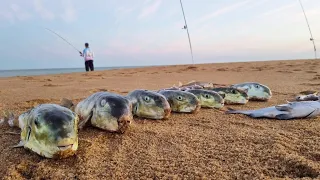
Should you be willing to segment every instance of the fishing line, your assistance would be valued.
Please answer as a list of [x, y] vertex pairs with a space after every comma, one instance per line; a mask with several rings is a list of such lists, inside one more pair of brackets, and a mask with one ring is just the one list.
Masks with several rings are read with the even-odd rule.
[[315, 55], [315, 59], [317, 59], [317, 52], [316, 47], [313, 36], [312, 35], [311, 29], [309, 23], [305, 12], [303, 6], [301, 2], [301, 0], [299, 0], [301, 7], [305, 17], [306, 22], [308, 26], [311, 37], [310, 40], [311, 41], [313, 42], [314, 51]]
[[185, 23], [185, 25], [183, 29], [186, 29], [187, 31], [189, 42], [190, 49], [192, 58], [192, 62], [194, 65], [193, 55], [191, 43], [190, 37], [188, 29], [186, 20], [183, 8], [181, 0], [180, 1], [180, 2], [183, 14]]
[[82, 52], [79, 50], [70, 43], [65, 39], [55, 32], [47, 28], [44, 29], [46, 29], [53, 33], [62, 39], [70, 45], [76, 50], [79, 52]]

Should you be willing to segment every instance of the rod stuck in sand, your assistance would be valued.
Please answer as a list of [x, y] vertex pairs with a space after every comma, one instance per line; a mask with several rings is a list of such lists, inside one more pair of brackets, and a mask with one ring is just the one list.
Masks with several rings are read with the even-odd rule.
[[81, 51], [79, 50], [74, 46], [70, 43], [64, 38], [52, 30], [48, 29], [50, 28], [44, 28], [47, 29], [49, 31], [53, 33], [59, 37], [70, 45], [76, 50], [81, 53]]
[[312, 41], [314, 49], [315, 59], [317, 59], [317, 53], [316, 46], [314, 41], [315, 41], [313, 37], [309, 23], [305, 12], [304, 9], [303, 5], [302, 4], [301, 0], [299, 0], [301, 7], [305, 17], [305, 19], [309, 29], [310, 35], [311, 36], [310, 41]]
[[194, 65], [193, 55], [191, 43], [190, 37], [187, 24], [184, 12], [183, 8], [182, 1], [180, 0], [181, 8], [182, 10], [185, 23], [185, 25], [183, 29], [186, 29], [187, 31], [189, 42], [190, 50], [191, 52], [192, 62]]

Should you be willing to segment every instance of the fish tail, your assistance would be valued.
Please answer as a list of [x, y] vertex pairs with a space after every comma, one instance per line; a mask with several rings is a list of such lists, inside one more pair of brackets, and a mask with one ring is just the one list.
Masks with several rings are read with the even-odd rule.
[[234, 109], [229, 107], [225, 107], [227, 108], [226, 114], [233, 114], [237, 113], [237, 110]]
[[227, 108], [228, 110], [224, 113], [229, 114], [243, 114], [248, 115], [251, 113], [248, 111], [238, 110], [228, 107]]
[[179, 81], [178, 86], [179, 87], [183, 86], [182, 82]]
[[17, 118], [15, 118], [14, 113], [13, 113], [10, 111], [3, 111], [3, 118], [0, 120], [0, 124], [4, 124], [2, 123], [7, 122], [10, 127], [19, 127], [19, 123]]
[[61, 106], [65, 107], [70, 109], [74, 107], [74, 104], [71, 100], [64, 98], [61, 100]]

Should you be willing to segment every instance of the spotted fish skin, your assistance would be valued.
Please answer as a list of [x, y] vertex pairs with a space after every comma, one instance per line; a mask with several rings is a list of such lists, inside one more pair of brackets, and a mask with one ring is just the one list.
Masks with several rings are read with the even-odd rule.
[[79, 115], [81, 120], [79, 124], [79, 128], [82, 129], [87, 122], [89, 121], [93, 126], [107, 131], [112, 132], [124, 133], [129, 127], [133, 118], [132, 111], [132, 105], [128, 99], [121, 95], [110, 92], [103, 91], [92, 94], [85, 99], [81, 101], [77, 104], [75, 108], [75, 112]]
[[320, 115], [320, 102], [318, 101], [303, 101], [299, 102], [290, 102], [286, 104], [284, 104], [273, 106], [268, 107], [254, 110], [238, 110], [230, 109], [225, 113], [228, 114], [244, 114], [253, 118], [268, 118], [282, 120], [300, 119], [305, 118], [312, 118], [316, 117]]

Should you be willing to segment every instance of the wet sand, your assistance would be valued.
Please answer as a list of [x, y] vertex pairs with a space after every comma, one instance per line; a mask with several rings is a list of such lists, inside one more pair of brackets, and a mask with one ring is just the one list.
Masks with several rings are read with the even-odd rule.
[[[316, 178], [320, 179], [320, 118], [284, 121], [265, 119], [253, 119], [243, 115], [231, 114], [227, 115], [220, 111], [209, 109], [202, 109], [196, 114], [172, 114], [168, 120], [160, 120], [136, 119], [125, 134], [113, 134], [89, 126], [79, 132], [79, 148], [75, 156], [61, 160], [46, 159], [22, 148], [10, 148], [19, 142], [19, 135], [7, 134], [7, 131], [20, 133], [19, 129], [11, 128], [7, 125], [0, 125], [0, 160], [1, 164], [0, 173], [1, 179], [173, 179], [260, 179], [303, 178], [307, 179]], [[255, 81], [268, 85], [274, 93], [271, 100], [267, 102], [250, 102], [245, 105], [226, 105], [236, 109], [254, 109], [284, 103], [288, 100], [292, 100], [297, 93], [307, 90], [319, 90], [320, 82], [320, 61], [308, 60], [296, 60], [294, 61], [281, 61], [238, 63], [214, 64], [171, 66], [101, 71], [86, 73], [77, 73], [58, 75], [0, 78], [0, 110], [10, 109], [16, 113], [21, 113], [40, 103], [60, 103], [61, 98], [68, 98], [78, 102], [94, 92], [101, 91], [109, 91], [124, 95], [133, 89], [158, 89], [172, 86], [180, 81], [185, 83], [192, 80], [205, 81], [221, 84], [228, 84]]]

